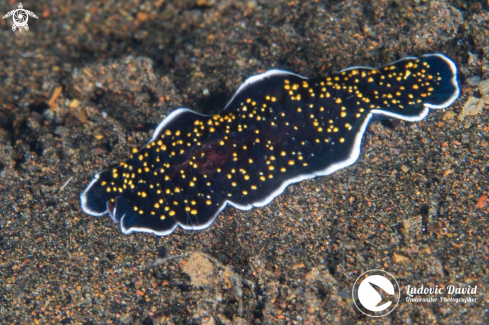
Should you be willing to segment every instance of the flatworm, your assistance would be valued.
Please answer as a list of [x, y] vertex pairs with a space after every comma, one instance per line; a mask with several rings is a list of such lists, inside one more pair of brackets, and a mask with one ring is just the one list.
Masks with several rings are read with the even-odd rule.
[[331, 76], [311, 79], [285, 71], [273, 70], [247, 79], [223, 110], [216, 115], [203, 115], [184, 108], [178, 109], [165, 118], [155, 131], [151, 140], [141, 149], [134, 148], [129, 159], [97, 174], [80, 197], [82, 209], [90, 215], [100, 216], [108, 212], [114, 221], [119, 223], [123, 233], [146, 232], [158, 235], [169, 235], [179, 226], [191, 230], [200, 230], [208, 227], [228, 204], [242, 210], [265, 206], [290, 184], [318, 176], [328, 175], [355, 162], [359, 156], [362, 137], [370, 121], [374, 119], [395, 118], [408, 121], [418, 121], [425, 118], [430, 109], [441, 109], [450, 106], [459, 96], [456, 65], [442, 54], [429, 54], [419, 58], [409, 57], [379, 68], [351, 67]]

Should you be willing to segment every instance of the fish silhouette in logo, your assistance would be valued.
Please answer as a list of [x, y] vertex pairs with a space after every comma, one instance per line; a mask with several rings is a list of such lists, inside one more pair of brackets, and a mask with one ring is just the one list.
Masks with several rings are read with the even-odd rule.
[[378, 294], [381, 300], [377, 303], [375, 307], [382, 308], [386, 308], [392, 304], [391, 296], [393, 296], [393, 294], [390, 294], [383, 289], [379, 286], [373, 283], [370, 283], [369, 281], [369, 283]]

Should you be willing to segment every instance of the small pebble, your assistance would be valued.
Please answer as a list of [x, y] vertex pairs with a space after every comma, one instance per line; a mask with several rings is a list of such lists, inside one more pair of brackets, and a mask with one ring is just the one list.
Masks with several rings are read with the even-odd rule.
[[467, 77], [466, 83], [470, 86], [474, 87], [477, 86], [480, 81], [481, 78], [478, 76], [473, 76], [468, 78]]
[[462, 133], [462, 143], [465, 144], [469, 144], [470, 142], [470, 135], [468, 133], [464, 133], [463, 135]]
[[483, 96], [489, 94], [489, 79], [482, 81], [478, 83], [479, 90], [481, 95]]
[[466, 116], [469, 116], [478, 115], [482, 109], [481, 105], [478, 105], [480, 100], [481, 99], [471, 96], [470, 96], [466, 102], [463, 107], [463, 111], [459, 114], [458, 118], [459, 122], [464, 120]]
[[78, 99], [74, 99], [70, 101], [69, 106], [71, 108], [76, 108], [80, 105], [80, 101]]
[[70, 129], [67, 128], [62, 126], [57, 126], [59, 127], [56, 127], [55, 133], [59, 135], [63, 135], [69, 133]]

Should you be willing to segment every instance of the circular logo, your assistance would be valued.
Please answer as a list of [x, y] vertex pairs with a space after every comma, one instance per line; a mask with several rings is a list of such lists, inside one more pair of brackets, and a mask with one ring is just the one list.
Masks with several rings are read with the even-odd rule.
[[24, 27], [27, 23], [28, 20], [28, 16], [25, 10], [21, 9], [17, 9], [14, 14], [13, 17], [14, 24], [18, 26], [19, 27]]
[[365, 272], [358, 277], [353, 286], [352, 295], [353, 300], [357, 308], [364, 314], [371, 317], [382, 317], [392, 312], [398, 304], [400, 299], [400, 289], [396, 279], [389, 273], [378, 269], [376, 269]]

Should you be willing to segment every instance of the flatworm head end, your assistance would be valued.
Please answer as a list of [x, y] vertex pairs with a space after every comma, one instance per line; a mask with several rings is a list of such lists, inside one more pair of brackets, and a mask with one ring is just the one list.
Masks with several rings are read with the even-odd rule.
[[81, 205], [83, 211], [88, 214], [94, 216], [101, 216], [107, 213], [107, 204], [109, 197], [105, 188], [101, 186], [101, 181], [99, 181], [100, 173], [96, 173], [94, 178], [87, 187], [80, 197]]

